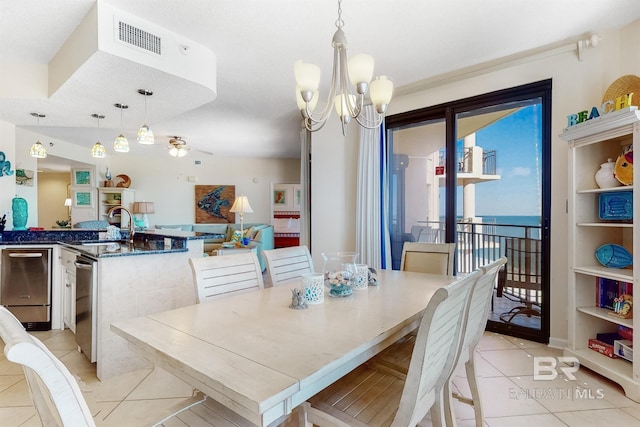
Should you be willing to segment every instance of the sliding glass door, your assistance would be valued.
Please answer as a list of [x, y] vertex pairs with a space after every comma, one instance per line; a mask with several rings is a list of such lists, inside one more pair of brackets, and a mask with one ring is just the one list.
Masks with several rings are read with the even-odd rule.
[[407, 241], [456, 243], [456, 271], [460, 274], [467, 273], [502, 256], [507, 256], [508, 262], [496, 285], [488, 329], [543, 342], [548, 341], [549, 328], [548, 324], [550, 201], [550, 109], [551, 81], [536, 83], [386, 118], [392, 162], [389, 204], [393, 267], [399, 268], [403, 244]]

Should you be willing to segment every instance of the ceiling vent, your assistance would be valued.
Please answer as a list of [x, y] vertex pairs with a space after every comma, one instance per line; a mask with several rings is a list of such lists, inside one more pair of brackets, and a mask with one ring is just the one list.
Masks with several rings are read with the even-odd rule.
[[162, 41], [161, 37], [136, 27], [120, 20], [118, 20], [118, 40], [122, 43], [128, 44], [158, 55], [162, 55]]

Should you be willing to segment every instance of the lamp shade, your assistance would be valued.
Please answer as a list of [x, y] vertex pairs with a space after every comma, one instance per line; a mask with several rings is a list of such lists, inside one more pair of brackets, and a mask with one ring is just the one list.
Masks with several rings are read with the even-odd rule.
[[155, 213], [154, 208], [154, 203], [152, 202], [134, 202], [133, 207], [133, 213], [136, 214], [150, 214]]
[[32, 145], [30, 151], [30, 156], [36, 158], [46, 158], [47, 154], [46, 150], [42, 144], [38, 141]]
[[122, 152], [124, 153], [129, 152], [129, 145], [128, 141], [125, 136], [121, 134], [115, 139], [114, 144], [114, 151], [118, 152]]
[[70, 198], [66, 198], [64, 203], [64, 207], [65, 206], [69, 207], [72, 206], [72, 199]]
[[252, 213], [254, 212], [250, 205], [247, 197], [243, 195], [239, 195], [235, 200], [229, 212], [238, 213]]
[[371, 82], [370, 87], [370, 95], [372, 103], [376, 106], [385, 105], [389, 104], [392, 97], [393, 91], [393, 85], [392, 81], [385, 76], [379, 76]]
[[137, 134], [137, 142], [141, 144], [148, 145], [152, 145], [155, 141], [153, 133], [149, 127], [147, 126], [149, 125], [144, 124], [139, 130]]
[[295, 62], [294, 67], [294, 72], [296, 81], [301, 91], [305, 91], [316, 92], [318, 89], [320, 81], [321, 73], [320, 67], [314, 64], [304, 62], [300, 60]]
[[104, 146], [99, 142], [96, 142], [92, 148], [91, 151], [91, 156], [95, 158], [105, 158], [106, 156], [106, 150]]
[[359, 54], [351, 57], [348, 61], [348, 71], [351, 82], [355, 87], [359, 83], [369, 83], [372, 79], [374, 67], [374, 60], [372, 56], [365, 54]]

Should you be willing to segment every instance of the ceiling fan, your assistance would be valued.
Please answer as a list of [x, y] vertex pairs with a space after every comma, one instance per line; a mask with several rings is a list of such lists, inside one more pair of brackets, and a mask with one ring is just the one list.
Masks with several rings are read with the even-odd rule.
[[171, 156], [180, 158], [185, 156], [190, 149], [187, 145], [185, 140], [178, 136], [174, 136], [170, 138], [169, 143], [168, 149]]

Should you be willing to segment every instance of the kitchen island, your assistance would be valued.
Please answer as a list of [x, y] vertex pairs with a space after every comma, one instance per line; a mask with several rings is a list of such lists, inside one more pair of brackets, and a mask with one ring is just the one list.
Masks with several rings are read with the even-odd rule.
[[[156, 230], [136, 233], [133, 244], [126, 241], [100, 241], [98, 232], [44, 231], [2, 232], [2, 246], [25, 245], [45, 245], [54, 247], [54, 259], [61, 259], [61, 252], [80, 255], [94, 260], [96, 267], [94, 288], [96, 297], [95, 322], [95, 341], [96, 377], [103, 380], [134, 369], [151, 365], [129, 350], [126, 341], [109, 331], [111, 323], [184, 306], [196, 303], [196, 299], [189, 258], [203, 257], [203, 240], [210, 236], [205, 233], [188, 232], [176, 230]], [[62, 319], [63, 314], [64, 272], [60, 261], [54, 264], [53, 278], [52, 305], [56, 303], [56, 310], [51, 314]], [[62, 328], [65, 324], [60, 320], [52, 324]]]

